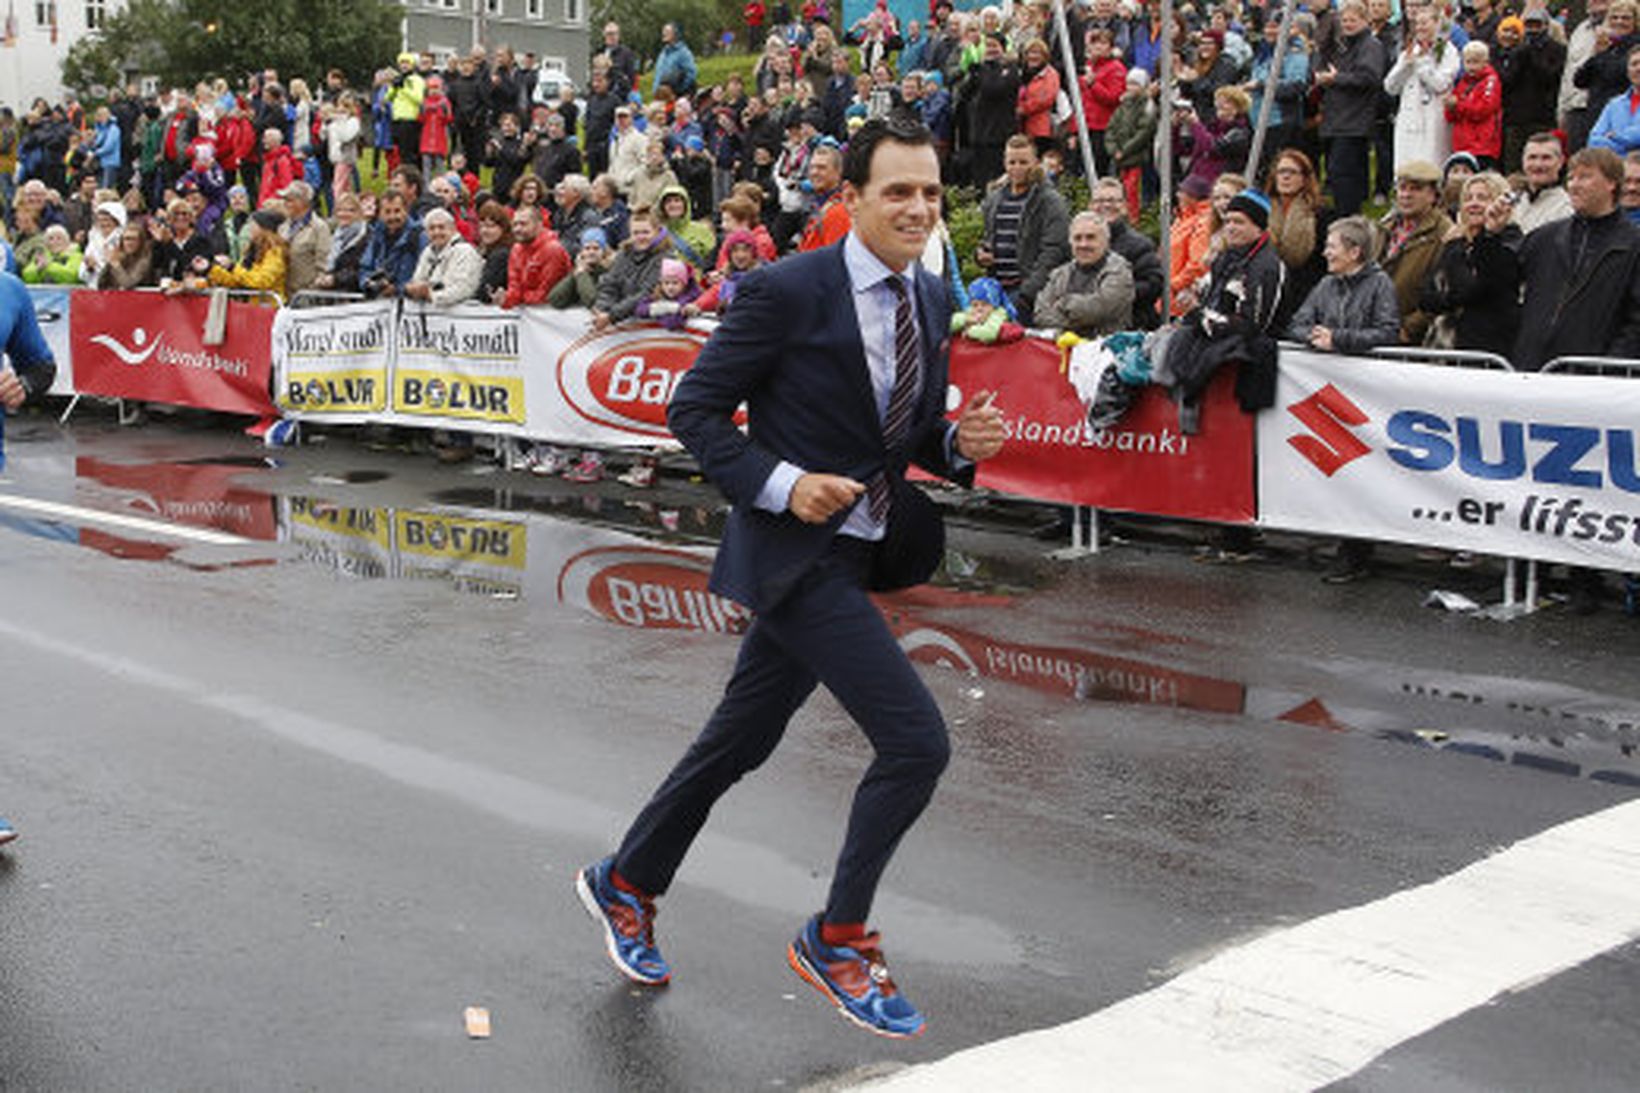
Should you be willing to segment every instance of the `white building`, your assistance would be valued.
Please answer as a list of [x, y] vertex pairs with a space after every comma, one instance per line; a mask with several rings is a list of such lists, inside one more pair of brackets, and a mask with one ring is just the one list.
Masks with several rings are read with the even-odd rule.
[[0, 42], [0, 105], [9, 105], [22, 114], [36, 96], [56, 102], [62, 97], [61, 65], [71, 45], [90, 31], [97, 29], [110, 15], [124, 6], [124, 0], [0, 0], [4, 5], [4, 38]]

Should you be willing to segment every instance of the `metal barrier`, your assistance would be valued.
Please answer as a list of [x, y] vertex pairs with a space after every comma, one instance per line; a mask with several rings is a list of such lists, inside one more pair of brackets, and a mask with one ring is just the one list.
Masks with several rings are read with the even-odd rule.
[[1369, 356], [1449, 367], [1471, 367], [1514, 372], [1512, 364], [1502, 356], [1482, 351], [1417, 347], [1384, 346], [1372, 349]]
[[277, 293], [270, 290], [256, 289], [228, 288], [219, 286], [210, 286], [203, 288], [185, 288], [177, 285], [167, 288], [144, 286], [129, 291], [169, 295], [209, 296], [219, 292], [226, 293], [228, 298], [253, 301], [265, 304], [270, 303], [276, 308], [284, 306], [283, 298]]
[[1615, 377], [1640, 378], [1640, 360], [1633, 359], [1586, 356], [1567, 356], [1554, 358], [1541, 369], [1545, 373], [1592, 375]]
[[310, 289], [293, 294], [286, 306], [294, 309], [325, 306], [331, 304], [357, 302], [369, 299], [364, 293]]

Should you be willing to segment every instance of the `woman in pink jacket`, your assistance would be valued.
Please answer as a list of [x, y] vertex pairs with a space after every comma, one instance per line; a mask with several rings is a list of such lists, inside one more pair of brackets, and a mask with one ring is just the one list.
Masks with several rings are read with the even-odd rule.
[[1452, 125], [1452, 152], [1468, 152], [1480, 160], [1483, 170], [1496, 169], [1502, 149], [1502, 112], [1501, 79], [1489, 62], [1489, 48], [1482, 42], [1473, 39], [1462, 50], [1463, 71], [1446, 100], [1445, 116]]

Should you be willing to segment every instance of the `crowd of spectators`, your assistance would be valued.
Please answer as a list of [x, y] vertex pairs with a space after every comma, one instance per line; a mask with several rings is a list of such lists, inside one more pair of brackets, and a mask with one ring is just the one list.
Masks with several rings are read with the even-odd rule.
[[[89, 114], [73, 99], [0, 114], [0, 196], [8, 201], [8, 264], [27, 280], [112, 288], [229, 286], [296, 300], [397, 296], [429, 303], [584, 308], [594, 329], [636, 318], [673, 324], [733, 307], [736, 281], [762, 263], [839, 241], [850, 229], [840, 150], [865, 120], [908, 111], [935, 133], [949, 194], [976, 194], [983, 230], [973, 250], [960, 254], [942, 222], [923, 261], [951, 286], [959, 336], [994, 342], [1027, 327], [1061, 328], [1084, 338], [1180, 323], [1160, 368], [1188, 407], [1217, 363], [1243, 364], [1242, 404], [1254, 410], [1273, 384], [1274, 338], [1350, 353], [1392, 343], [1500, 353], [1525, 370], [1564, 354], [1640, 355], [1640, 50], [1635, 0], [1592, 0], [1575, 23], [1532, 0], [1516, 11], [1488, 0], [1304, 0], [1279, 55], [1282, 4], [1222, 0], [1176, 4], [1172, 87], [1159, 82], [1164, 36], [1157, 0], [1077, 0], [1066, 7], [1072, 61], [1061, 57], [1050, 5], [1034, 0], [964, 12], [933, 0], [926, 20], [898, 21], [883, 1], [849, 28], [835, 26], [828, 5], [751, 2], [745, 24], [764, 38], [739, 71], [707, 87], [678, 27], [667, 24], [658, 56], [640, 59], [613, 22], [603, 27], [584, 93], [505, 47], [444, 58], [406, 52], [359, 90], [333, 69], [314, 85], [263, 71], [237, 89], [221, 81], [146, 97], [120, 90]], [[1148, 232], [1163, 175], [1178, 180], [1167, 254]], [[1097, 179], [1085, 187], [1073, 96], [1080, 101]], [[1273, 85], [1264, 155], [1248, 177], [1253, 134]], [[365, 171], [389, 178], [384, 193], [360, 188]], [[1159, 132], [1166, 94], [1172, 131]]]

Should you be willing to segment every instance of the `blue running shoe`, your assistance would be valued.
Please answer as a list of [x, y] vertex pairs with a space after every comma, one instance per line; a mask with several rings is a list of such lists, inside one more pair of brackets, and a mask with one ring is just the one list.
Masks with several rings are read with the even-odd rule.
[[652, 899], [630, 894], [617, 888], [611, 879], [613, 857], [606, 858], [579, 871], [576, 881], [576, 889], [589, 914], [603, 928], [608, 955], [619, 971], [633, 981], [647, 985], [662, 985], [670, 980], [670, 968], [655, 946], [653, 934], [655, 908]]
[[811, 918], [788, 948], [788, 960], [795, 972], [836, 1005], [846, 1019], [881, 1036], [907, 1039], [923, 1033], [926, 1020], [898, 990], [890, 978], [876, 931], [867, 935], [853, 947], [828, 947], [820, 938], [820, 915]]
[[0, 817], [0, 846], [17, 839], [18, 835], [15, 829], [7, 819]]

